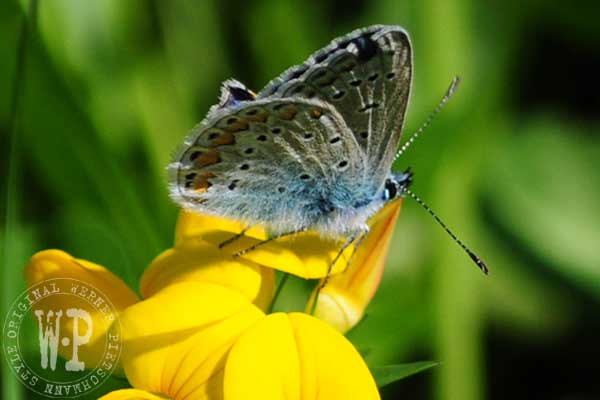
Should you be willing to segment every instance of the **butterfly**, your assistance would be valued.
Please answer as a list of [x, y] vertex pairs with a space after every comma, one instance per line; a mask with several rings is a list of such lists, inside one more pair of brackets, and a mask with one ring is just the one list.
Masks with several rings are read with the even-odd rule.
[[391, 168], [397, 152], [411, 90], [413, 70], [412, 46], [407, 32], [399, 26], [376, 25], [356, 30], [336, 39], [310, 56], [304, 63], [292, 67], [271, 81], [257, 94], [236, 80], [228, 80], [222, 85], [220, 101], [210, 109], [206, 117], [188, 136], [168, 167], [171, 199], [186, 209], [245, 222], [248, 226], [261, 225], [275, 238], [310, 230], [319, 232], [323, 238], [345, 239], [338, 257], [351, 242], [358, 245], [368, 231], [367, 220], [388, 202], [405, 194], [412, 180], [411, 172], [394, 172]]
[[169, 167], [171, 197], [183, 207], [200, 212], [244, 221], [250, 225], [260, 224], [275, 235], [312, 229], [327, 237], [352, 236], [368, 229], [366, 221], [388, 201], [401, 194], [403, 188], [410, 180], [408, 174], [393, 174], [390, 169], [400, 138], [412, 80], [412, 49], [408, 34], [400, 27], [379, 25], [356, 30], [333, 41], [327, 46], [311, 55], [305, 63], [289, 68], [256, 95], [237, 81], [231, 80], [224, 83], [220, 100], [185, 141]]

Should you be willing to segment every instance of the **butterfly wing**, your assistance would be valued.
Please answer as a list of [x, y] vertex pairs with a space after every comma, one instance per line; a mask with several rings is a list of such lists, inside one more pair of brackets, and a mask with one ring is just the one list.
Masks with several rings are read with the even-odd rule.
[[314, 98], [331, 103], [344, 119], [353, 132], [368, 161], [371, 175], [367, 178], [374, 181], [376, 187], [381, 188], [389, 172], [400, 140], [401, 132], [409, 99], [412, 79], [412, 47], [407, 33], [400, 27], [378, 25], [354, 31], [333, 41], [327, 46], [311, 55], [306, 62], [291, 68], [273, 80], [256, 97], [295, 97]]
[[251, 224], [262, 223], [273, 233], [293, 230], [313, 225], [323, 214], [364, 200], [365, 193], [356, 187], [357, 178], [365, 175], [367, 165], [354, 136], [334, 107], [322, 101], [299, 98], [274, 98], [240, 102], [233, 106], [214, 110], [191, 133], [169, 167], [171, 197], [184, 207], [200, 212], [241, 220]]
[[257, 95], [242, 83], [234, 79], [228, 79], [221, 84], [221, 91], [218, 103], [211, 107], [208, 113], [210, 115], [218, 110], [229, 107], [234, 107], [244, 101], [251, 101], [255, 100]]

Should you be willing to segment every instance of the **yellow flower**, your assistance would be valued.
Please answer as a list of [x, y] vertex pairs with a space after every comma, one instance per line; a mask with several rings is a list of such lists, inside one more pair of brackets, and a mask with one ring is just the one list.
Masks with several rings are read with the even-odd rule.
[[[140, 281], [140, 291], [143, 297], [149, 297], [161, 289], [176, 282], [191, 281], [211, 282], [237, 290], [245, 295], [260, 308], [266, 310], [270, 304], [273, 296], [275, 276], [272, 269], [245, 259], [238, 260], [223, 252], [218, 248], [218, 244], [241, 232], [245, 228], [240, 223], [222, 218], [201, 215], [183, 210], [180, 214], [175, 231], [175, 246], [159, 255], [145, 271]], [[266, 232], [259, 228], [253, 228], [244, 234], [248, 237], [263, 240], [267, 238]]]
[[[330, 264], [334, 260], [338, 253], [343, 241], [327, 240], [322, 239], [318, 233], [311, 231], [280, 238], [260, 246], [245, 254], [241, 258], [263, 266], [289, 273], [307, 279], [321, 278], [326, 275]], [[205, 241], [210, 243], [215, 247], [243, 230], [243, 225], [218, 218], [196, 213], [183, 211], [180, 215], [177, 228], [176, 241], [180, 242], [190, 238], [200, 236]], [[267, 238], [265, 231], [258, 226], [248, 231], [242, 238], [223, 248], [227, 254], [232, 254], [249, 248]], [[354, 246], [349, 246], [335, 264], [332, 270], [334, 274], [343, 271], [346, 267], [347, 261], [354, 250]]]
[[[120, 315], [123, 337], [122, 367], [133, 388], [108, 393], [103, 399], [303, 399], [379, 399], [377, 388], [363, 360], [351, 344], [331, 326], [310, 315], [299, 313], [265, 315], [274, 295], [274, 268], [306, 278], [323, 278], [341, 243], [321, 240], [316, 233], [310, 232], [268, 243], [236, 260], [232, 254], [267, 239], [266, 232], [257, 226], [222, 250], [217, 245], [243, 231], [241, 223], [182, 211], [178, 220], [174, 247], [161, 253], [145, 271], [140, 282], [142, 301], [118, 278], [101, 266], [77, 259], [55, 249], [35, 255], [25, 270], [29, 285], [54, 277], [69, 277], [86, 282], [96, 287], [112, 300]], [[355, 249], [350, 245], [333, 270], [334, 275], [319, 297], [315, 314], [343, 332], [359, 321], [378, 285], [394, 223], [400, 208], [399, 200], [387, 206], [370, 221], [371, 231], [355, 254], [351, 266], [342, 273]]]
[[[314, 315], [328, 322], [341, 332], [345, 333], [362, 319], [365, 310], [378, 288], [384, 268], [386, 258], [395, 223], [399, 214], [402, 203], [401, 199], [387, 205], [369, 221], [370, 231], [356, 252], [348, 268], [342, 273], [332, 276], [326, 285], [319, 293]], [[307, 311], [312, 309], [316, 292], [315, 290], [307, 306]]]
[[[75, 258], [60, 250], [46, 250], [36, 253], [25, 268], [25, 276], [28, 286], [54, 279], [62, 279], [67, 278], [82, 282], [93, 287], [103, 294], [112, 304], [116, 313], [120, 313], [126, 308], [139, 300], [135, 293], [120, 279], [102, 266], [83, 260]], [[97, 365], [105, 350], [104, 338], [111, 326], [97, 309], [93, 307], [86, 306], [81, 298], [70, 296], [52, 296], [47, 298], [48, 309], [61, 310], [80, 306], [90, 312], [94, 328], [91, 335], [89, 343], [84, 351], [79, 352], [79, 360], [88, 365]], [[73, 337], [73, 320], [67, 319], [67, 323], [62, 325], [63, 337]], [[71, 359], [71, 347], [58, 346], [58, 352], [64, 359]]]
[[121, 389], [109, 393], [101, 398], [103, 400], [162, 400], [166, 399], [166, 397], [155, 395], [149, 392], [143, 390], [133, 389]]
[[190, 281], [210, 282], [234, 289], [240, 292], [262, 309], [266, 310], [269, 306], [273, 296], [275, 275], [273, 270], [246, 260], [235, 260], [230, 255], [225, 255], [215, 246], [198, 238], [191, 237], [159, 255], [145, 271], [140, 281], [140, 292], [144, 298], [150, 297], [165, 287], [177, 282]]
[[278, 399], [379, 399], [377, 389], [368, 369], [354, 347], [340, 334], [325, 323], [311, 316], [299, 313], [266, 315], [237, 291], [213, 284], [198, 282], [184, 282], [168, 286], [150, 298], [127, 309], [121, 316], [124, 334], [123, 363], [126, 375], [135, 389], [123, 390], [108, 394], [101, 399], [151, 399], [160, 396], [172, 399], [223, 399], [227, 400]]
[[267, 400], [296, 399], [300, 400], [325, 399], [331, 400], [340, 399], [348, 400], [355, 399], [367, 400], [380, 398], [376, 385], [366, 365], [352, 344], [328, 324], [312, 316], [301, 313], [274, 313], [264, 318], [242, 335], [232, 348], [225, 367], [224, 392], [226, 400], [243, 400], [256, 399]]
[[[140, 281], [140, 291], [143, 297], [150, 297], [166, 286], [177, 282], [190, 281], [213, 282], [234, 289], [265, 310], [270, 306], [274, 290], [274, 271], [245, 260], [234, 260], [229, 256], [223, 258], [218, 249], [198, 238], [190, 237], [189, 240], [178, 240], [179, 244], [159, 255], [146, 270]], [[104, 267], [82, 259], [78, 259], [61, 250], [46, 250], [35, 254], [25, 268], [25, 277], [29, 287], [56, 278], [67, 278], [82, 282], [95, 288], [108, 299], [118, 314], [140, 300], [136, 294], [119, 278]], [[87, 365], [97, 365], [104, 352], [104, 339], [110, 327], [101, 313], [92, 312], [93, 308], [83, 307], [91, 312], [93, 330], [89, 343], [79, 355], [80, 360]], [[84, 300], [69, 297], [52, 296], [47, 301], [49, 309], [65, 309], [77, 306], [76, 302]], [[72, 320], [68, 319], [62, 328], [65, 337], [73, 337], [73, 328]], [[71, 357], [70, 347], [58, 346], [60, 355], [67, 360]]]

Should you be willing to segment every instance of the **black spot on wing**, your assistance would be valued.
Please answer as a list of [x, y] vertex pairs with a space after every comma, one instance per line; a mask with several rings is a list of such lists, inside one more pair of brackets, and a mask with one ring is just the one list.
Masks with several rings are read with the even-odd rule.
[[371, 109], [379, 107], [379, 103], [375, 102], [373, 102], [366, 105], [357, 111], [361, 112], [365, 112]]
[[317, 202], [317, 206], [320, 211], [325, 214], [333, 212], [335, 210], [335, 206], [328, 200], [324, 198], [320, 198]]
[[304, 65], [300, 65], [300, 66], [291, 71], [288, 79], [293, 80], [291, 79], [296, 79], [300, 77], [308, 70], [308, 66]]
[[357, 56], [360, 61], [363, 62], [369, 61], [371, 59], [377, 54], [378, 46], [370, 37], [365, 36], [361, 36], [353, 42], [356, 46], [358, 50], [358, 54]]
[[231, 86], [230, 85], [229, 90], [234, 101], [250, 101], [255, 99], [255, 97], [253, 93], [248, 90], [239, 87]]

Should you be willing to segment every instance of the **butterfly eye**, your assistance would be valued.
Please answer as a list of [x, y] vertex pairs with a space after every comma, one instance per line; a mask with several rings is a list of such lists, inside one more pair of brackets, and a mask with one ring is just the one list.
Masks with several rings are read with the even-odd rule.
[[367, 78], [370, 82], [373, 82], [378, 79], [379, 75], [376, 73], [374, 74], [373, 74]]
[[389, 80], [393, 79], [396, 75], [395, 73], [391, 72], [392, 73], [388, 73], [386, 76], [387, 79]]
[[397, 189], [396, 185], [392, 180], [388, 179], [387, 179], [385, 183], [384, 198], [384, 200], [387, 200], [395, 198], [397, 194]]
[[344, 170], [348, 165], [348, 161], [344, 160], [340, 162], [337, 165], [338, 169], [340, 170]]
[[359, 133], [359, 136], [363, 139], [367, 139], [368, 137], [368, 133], [367, 131], [363, 131]]
[[341, 140], [341, 139], [339, 136], [337, 137], [332, 138], [329, 142], [330, 144], [334, 144], [340, 142]]

